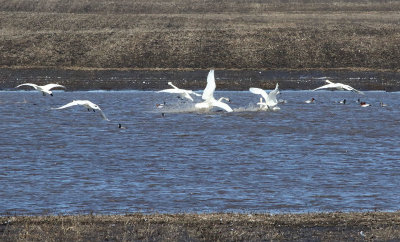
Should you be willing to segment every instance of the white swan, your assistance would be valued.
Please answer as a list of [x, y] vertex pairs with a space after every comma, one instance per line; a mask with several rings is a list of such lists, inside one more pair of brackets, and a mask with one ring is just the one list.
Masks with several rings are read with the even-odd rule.
[[323, 89], [336, 90], [345, 90], [354, 92], [360, 94], [364, 94], [364, 93], [348, 85], [340, 83], [334, 83], [328, 80], [325, 80], [325, 81], [327, 84], [317, 88], [312, 91], [314, 91]]
[[264, 110], [270, 109], [274, 110], [278, 110], [281, 108], [275, 107], [278, 103], [277, 96], [279, 93], [279, 86], [277, 82], [275, 89], [273, 90], [268, 94], [262, 89], [258, 88], [255, 88], [253, 87], [248, 90], [254, 94], [260, 95], [263, 97], [265, 102], [263, 102], [262, 98], [260, 98], [260, 102], [256, 104], [260, 105], [260, 108]]
[[67, 87], [57, 84], [48, 84], [43, 86], [35, 85], [37, 84], [28, 83], [24, 83], [19, 85], [15, 87], [18, 88], [22, 86], [30, 86], [39, 91], [42, 92], [43, 96], [45, 96], [45, 94], [49, 94], [49, 95], [53, 96], [51, 89], [56, 88], [65, 88]]
[[196, 93], [191, 90], [189, 90], [181, 89], [172, 84], [172, 82], [168, 82], [168, 86], [169, 85], [173, 87], [172, 89], [167, 89], [159, 91], [158, 92], [158, 93], [161, 92], [177, 94], [179, 94], [182, 99], [184, 98], [188, 99], [192, 101], [194, 101], [192, 97], [189, 95], [192, 94], [197, 96], [201, 96], [201, 95]]
[[55, 110], [67, 108], [72, 106], [79, 105], [86, 107], [89, 110], [87, 111], [94, 110], [92, 111], [99, 110], [102, 116], [105, 120], [110, 121], [105, 115], [98, 105], [95, 104], [90, 101], [86, 100], [75, 100], [71, 102], [60, 107], [56, 108], [51, 108], [53, 109], [57, 109]]
[[204, 109], [208, 110], [212, 108], [213, 107], [218, 107], [223, 109], [228, 112], [233, 112], [232, 108], [227, 104], [221, 101], [228, 98], [221, 98], [218, 100], [215, 99], [213, 95], [216, 87], [215, 79], [214, 74], [214, 70], [210, 70], [210, 71], [207, 78], [207, 83], [206, 87], [203, 92], [202, 99], [206, 101], [199, 103], [195, 104], [195, 108], [200, 109]]

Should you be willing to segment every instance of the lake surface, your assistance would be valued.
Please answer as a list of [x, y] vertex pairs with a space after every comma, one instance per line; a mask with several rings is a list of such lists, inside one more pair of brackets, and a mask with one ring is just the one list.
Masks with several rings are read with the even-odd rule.
[[[196, 112], [190, 102], [184, 103], [173, 95], [151, 91], [82, 91], [70, 92], [56, 91], [52, 98], [33, 91], [1, 91], [0, 97], [0, 214], [68, 214], [85, 213], [118, 214], [138, 212], [150, 213], [205, 212], [247, 212], [268, 213], [383, 210], [392, 211], [400, 209], [400, 93], [368, 92], [363, 96], [348, 92], [281, 91], [279, 98], [286, 100], [279, 111], [258, 111], [256, 104], [260, 97], [247, 91], [222, 91], [214, 93], [216, 97], [231, 97], [234, 113], [216, 112]], [[104, 121], [98, 112], [90, 112], [78, 106], [62, 110], [51, 110], [75, 99], [88, 99], [99, 105], [111, 122]], [[371, 107], [363, 108], [356, 102], [358, 98], [370, 103]], [[318, 101], [313, 104], [303, 103], [312, 96]], [[155, 108], [155, 104], [164, 102], [168, 104], [162, 109]], [[389, 106], [383, 108], [378, 104], [382, 101]], [[346, 105], [336, 103], [345, 98]], [[127, 129], [118, 129], [119, 122]]]

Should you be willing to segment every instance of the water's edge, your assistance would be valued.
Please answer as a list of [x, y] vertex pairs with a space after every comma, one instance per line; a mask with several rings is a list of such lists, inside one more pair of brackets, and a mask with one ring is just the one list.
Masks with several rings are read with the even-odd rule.
[[[48, 68], [27, 68], [23, 69], [5, 68], [0, 68], [0, 90], [12, 90], [16, 85], [27, 82], [39, 84], [45, 84], [51, 82], [55, 82], [67, 86], [68, 91], [81, 90], [154, 90], [168, 88], [167, 82], [172, 81], [180, 87], [200, 90], [205, 87], [208, 70], [79, 70]], [[362, 90], [373, 90], [396, 91], [400, 91], [400, 73], [389, 71], [360, 71], [338, 70], [216, 70], [216, 77], [218, 90], [246, 90], [252, 86], [268, 89], [274, 88], [275, 84], [279, 83], [281, 89], [300, 90], [306, 90], [315, 88], [324, 84], [324, 79], [329, 79], [335, 82], [341, 82], [351, 85], [355, 88]]]

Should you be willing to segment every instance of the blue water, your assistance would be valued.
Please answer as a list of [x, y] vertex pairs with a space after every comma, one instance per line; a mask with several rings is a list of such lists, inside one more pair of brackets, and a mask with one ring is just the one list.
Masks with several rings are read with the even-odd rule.
[[[70, 92], [56, 91], [53, 98], [33, 91], [0, 91], [0, 214], [66, 214], [86, 213], [119, 214], [137, 212], [151, 213], [204, 212], [269, 212], [273, 213], [300, 212], [398, 210], [400, 193], [400, 93], [368, 92], [363, 96], [348, 92], [283, 91], [279, 98], [287, 100], [276, 112], [257, 111], [258, 96], [247, 91], [235, 92], [215, 92], [216, 97], [224, 96], [233, 99], [229, 105], [236, 111], [231, 113], [213, 111], [204, 113], [193, 111], [193, 103], [184, 103], [172, 95], [150, 91], [86, 92]], [[79, 106], [61, 110], [51, 110], [75, 99], [88, 99], [99, 105], [111, 121], [104, 121], [98, 112], [90, 112]], [[355, 101], [360, 98], [372, 107], [363, 108]], [[166, 101], [167, 106], [160, 110], [154, 105]], [[311, 96], [318, 101], [314, 104], [304, 104]], [[344, 97], [347, 101], [346, 106], [336, 103]], [[118, 129], [119, 122], [127, 129]], [[381, 100], [389, 106], [380, 107]]]

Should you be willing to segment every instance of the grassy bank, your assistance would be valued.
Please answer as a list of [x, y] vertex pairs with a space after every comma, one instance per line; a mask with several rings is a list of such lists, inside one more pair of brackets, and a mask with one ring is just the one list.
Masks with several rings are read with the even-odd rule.
[[208, 0], [200, 1], [118, 1], [92, 0], [67, 2], [59, 0], [52, 1], [42, 0], [31, 1], [25, 0], [0, 1], [0, 66], [6, 67], [21, 66], [109, 68], [186, 68], [267, 69], [284, 68], [297, 69], [320, 68], [357, 68], [382, 69], [397, 71], [400, 65], [400, 26], [399, 1], [337, 0], [333, 1], [323, 0], [276, 0], [267, 2], [247, 0], [213, 1]]
[[160, 241], [228, 241], [297, 240], [307, 241], [311, 240], [344, 241], [353, 240], [358, 241], [365, 240], [400, 240], [400, 213], [372, 212], [368, 213], [334, 213], [288, 214], [275, 215], [263, 214], [162, 214], [145, 215], [141, 214], [100, 216], [95, 215], [59, 216], [34, 216], [0, 217], [0, 240], [5, 241], [85, 241], [89, 240], [102, 241], [131, 241], [135, 240]]

